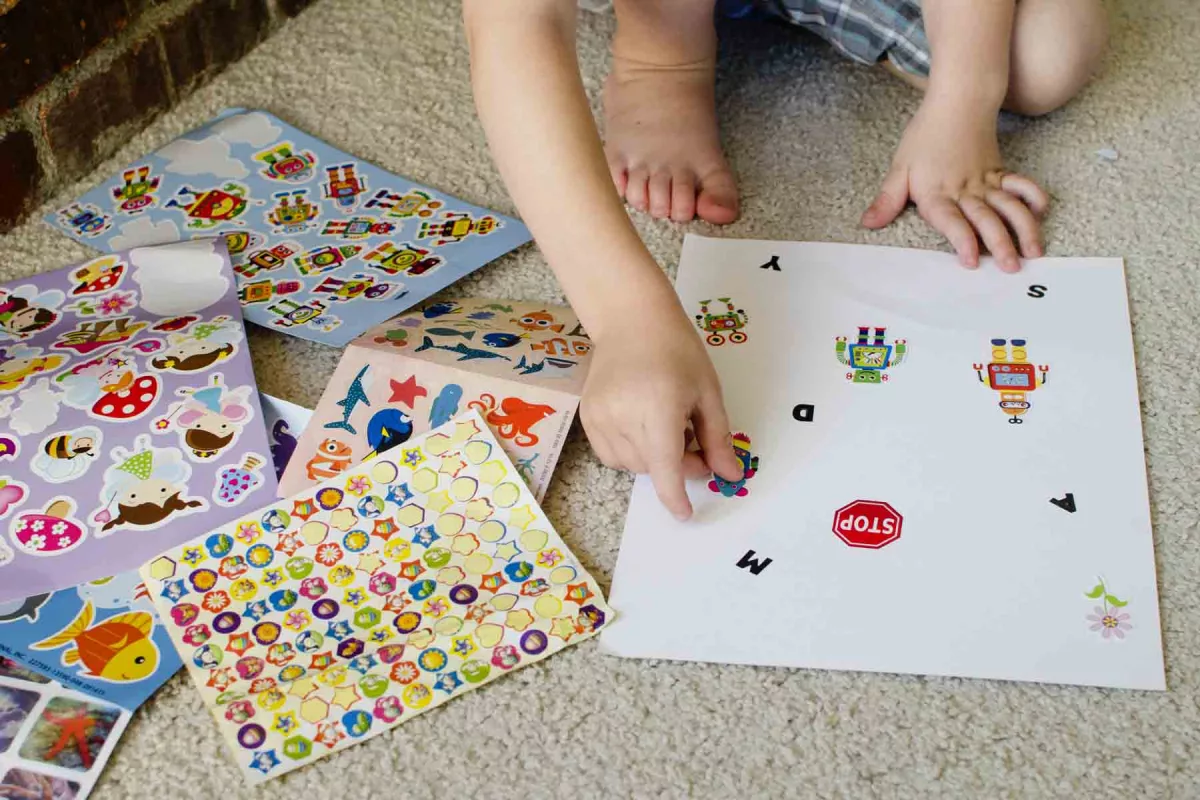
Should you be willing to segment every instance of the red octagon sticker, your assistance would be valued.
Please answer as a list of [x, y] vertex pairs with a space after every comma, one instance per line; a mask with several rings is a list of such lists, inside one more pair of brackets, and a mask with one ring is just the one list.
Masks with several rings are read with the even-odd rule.
[[857, 500], [837, 510], [834, 517], [832, 530], [844, 543], [852, 547], [879, 549], [899, 539], [902, 531], [903, 518], [890, 504], [881, 501]]

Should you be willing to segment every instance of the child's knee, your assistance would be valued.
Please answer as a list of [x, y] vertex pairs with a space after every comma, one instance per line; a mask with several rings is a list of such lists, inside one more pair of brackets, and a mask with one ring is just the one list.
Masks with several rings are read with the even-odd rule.
[[1080, 92], [1098, 68], [1107, 48], [1108, 38], [1107, 18], [1102, 0], [1020, 0], [1014, 40], [1010, 86], [1005, 109], [1029, 116], [1041, 116], [1060, 108]]

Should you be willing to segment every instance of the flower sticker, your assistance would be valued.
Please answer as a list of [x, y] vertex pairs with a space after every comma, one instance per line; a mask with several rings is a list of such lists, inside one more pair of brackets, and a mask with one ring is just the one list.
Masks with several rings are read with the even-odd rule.
[[1087, 620], [1090, 624], [1090, 630], [1097, 632], [1105, 639], [1124, 639], [1127, 632], [1134, 628], [1129, 621], [1130, 615], [1122, 610], [1129, 603], [1120, 599], [1109, 592], [1103, 579], [1098, 579], [1097, 585], [1089, 592], [1084, 595], [1092, 600], [1100, 599], [1103, 605], [1095, 606], [1092, 614], [1087, 615]]

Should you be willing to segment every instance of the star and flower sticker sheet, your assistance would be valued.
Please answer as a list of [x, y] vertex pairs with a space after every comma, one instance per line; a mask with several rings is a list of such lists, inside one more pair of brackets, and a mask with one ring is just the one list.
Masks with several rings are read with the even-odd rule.
[[645, 475], [635, 483], [612, 587], [612, 602], [622, 613], [600, 643], [616, 655], [815, 668], [895, 672], [1150, 689], [1165, 689], [1154, 552], [1133, 347], [1123, 264], [1118, 258], [1045, 258], [1029, 261], [1018, 275], [1003, 274], [987, 260], [979, 271], [963, 270], [949, 253], [833, 244], [713, 239], [687, 236], [675, 286], [721, 379], [744, 480], [696, 482], [688, 488], [696, 513], [685, 525], [664, 511]]
[[70, 690], [33, 671], [28, 670], [4, 656], [0, 656], [0, 798], [7, 800], [83, 800], [89, 795], [129, 721], [130, 711]]
[[260, 110], [228, 109], [216, 119], [135, 162], [67, 206], [46, 216], [47, 222], [85, 244], [107, 251], [205, 236], [225, 235], [232, 258], [245, 320], [274, 330], [330, 345], [343, 346], [368, 329], [401, 312], [530, 239], [528, 229], [518, 221], [399, 177], [339, 150]]
[[574, 313], [567, 307], [519, 301], [468, 298], [430, 303], [372, 329], [346, 349], [280, 482], [280, 496], [286, 496], [340, 473], [372, 455], [400, 447], [413, 436], [435, 428], [468, 409], [478, 410], [539, 501], [544, 495], [573, 420], [590, 363], [592, 345]]
[[596, 634], [613, 616], [597, 585], [562, 541], [485, 422], [471, 410], [427, 433], [282, 502], [261, 509], [171, 549], [140, 570], [175, 645], [241, 768], [252, 783], [272, 778], [382, 732], [456, 697]]
[[172, 543], [183, 541], [274, 494], [276, 483], [230, 267], [221, 239], [133, 249], [4, 285], [0, 295], [0, 651], [79, 690], [131, 709], [138, 707], [179, 665], [133, 570]]

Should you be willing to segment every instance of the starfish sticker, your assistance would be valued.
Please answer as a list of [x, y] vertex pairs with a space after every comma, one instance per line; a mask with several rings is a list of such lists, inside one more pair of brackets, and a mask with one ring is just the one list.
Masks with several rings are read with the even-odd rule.
[[86, 706], [80, 706], [63, 715], [52, 714], [48, 709], [43, 714], [43, 718], [49, 723], [59, 728], [59, 736], [55, 742], [47, 751], [43, 760], [52, 763], [52, 759], [72, 744], [78, 751], [81, 762], [85, 770], [92, 766], [92, 754], [89, 744], [89, 735], [96, 722]]
[[394, 403], [401, 402], [413, 410], [416, 398], [428, 396], [427, 390], [416, 383], [416, 378], [414, 374], [402, 382], [390, 379], [391, 395], [389, 402]]

